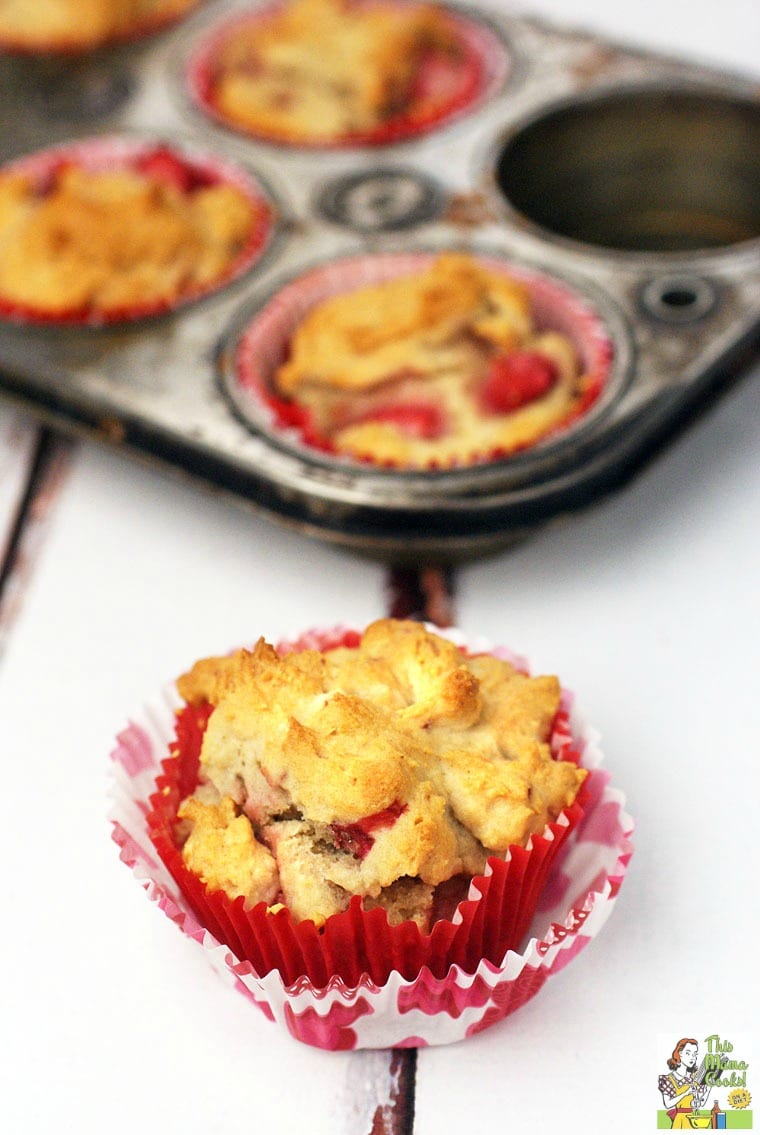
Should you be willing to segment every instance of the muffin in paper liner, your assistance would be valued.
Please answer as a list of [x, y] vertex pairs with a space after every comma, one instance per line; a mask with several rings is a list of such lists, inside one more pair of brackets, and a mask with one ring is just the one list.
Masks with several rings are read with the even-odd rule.
[[[380, 147], [421, 137], [467, 115], [485, 102], [502, 87], [510, 72], [510, 60], [502, 39], [480, 18], [445, 4], [435, 4], [457, 44], [459, 58], [449, 61], [440, 53], [430, 53], [419, 69], [410, 105], [371, 129], [326, 137], [317, 137], [276, 129], [256, 129], [228, 116], [220, 106], [215, 87], [220, 52], [244, 30], [255, 29], [284, 6], [280, 1], [224, 21], [204, 37], [191, 55], [186, 71], [186, 85], [191, 98], [201, 111], [228, 129], [269, 143], [308, 149], [343, 149], [355, 147]], [[362, 6], [423, 7], [412, 0], [364, 0]]]
[[[80, 13], [76, 32], [60, 31], [36, 32], [30, 35], [18, 30], [0, 28], [0, 51], [8, 54], [24, 56], [81, 56], [105, 49], [119, 46], [153, 36], [179, 22], [200, 4], [203, 0], [166, 0], [154, 6], [155, 11], [136, 16], [122, 28], [115, 27], [111, 30], [94, 31], [86, 26], [86, 15]], [[29, 8], [35, 7], [35, 0], [29, 0]]]
[[[285, 284], [247, 323], [237, 341], [232, 369], [226, 380], [226, 389], [238, 412], [250, 425], [297, 449], [316, 450], [345, 464], [381, 465], [403, 471], [412, 467], [337, 451], [331, 440], [317, 429], [310, 410], [276, 392], [274, 375], [287, 359], [291, 340], [300, 323], [314, 307], [329, 298], [425, 271], [440, 256], [440, 252], [391, 252], [360, 255], [327, 262], [308, 271]], [[570, 412], [534, 441], [509, 450], [482, 452], [474, 447], [465, 464], [475, 465], [499, 460], [561, 436], [589, 413], [603, 398], [613, 362], [613, 343], [604, 321], [588, 299], [565, 282], [542, 271], [477, 251], [472, 257], [483, 268], [517, 281], [528, 290], [535, 330], [557, 332], [569, 339], [577, 353], [585, 386], [581, 396]], [[416, 466], [416, 472], [454, 467], [432, 459], [428, 466]]]
[[191, 194], [195, 189], [227, 186], [238, 190], [251, 208], [251, 227], [243, 245], [238, 249], [220, 274], [207, 282], [188, 284], [173, 298], [159, 298], [102, 309], [95, 306], [48, 309], [23, 303], [0, 293], [0, 320], [43, 326], [79, 326], [102, 327], [164, 315], [205, 297], [227, 286], [248, 272], [265, 253], [274, 236], [277, 208], [266, 189], [250, 172], [222, 157], [174, 142], [123, 135], [102, 135], [64, 143], [20, 157], [2, 166], [1, 173], [22, 175], [30, 181], [34, 192], [43, 198], [59, 171], [72, 166], [93, 173], [110, 173], [124, 170], [140, 172], [170, 181], [175, 178]]
[[[188, 766], [175, 778], [166, 755], [173, 740], [180, 699], [172, 686], [121, 733], [113, 756], [113, 838], [150, 897], [185, 934], [197, 941], [218, 973], [300, 1041], [327, 1049], [418, 1046], [456, 1042], [497, 1023], [535, 995], [549, 976], [565, 967], [599, 931], [612, 909], [632, 852], [632, 822], [623, 809], [624, 800], [601, 768], [596, 734], [581, 718], [565, 690], [550, 742], [557, 759], [577, 759], [589, 772], [578, 801], [525, 848], [512, 848], [503, 859], [492, 857], [451, 920], [440, 920], [426, 937], [410, 922], [389, 928], [384, 910], [363, 911], [357, 898], [345, 913], [329, 918], [321, 935], [311, 922], [295, 923], [286, 909], [270, 914], [262, 904], [244, 913], [242, 900], [232, 901], [185, 877], [180, 852], [173, 856], [157, 830], [163, 826], [155, 802], [167, 799], [167, 833], [180, 796], [193, 787], [198, 769]], [[355, 644], [356, 633], [340, 629], [312, 632], [278, 650]], [[509, 652], [475, 640], [465, 648], [502, 657], [527, 672], [523, 662]], [[442, 632], [463, 648], [467, 641], [455, 632]], [[191, 720], [185, 727], [192, 733], [200, 724]]]

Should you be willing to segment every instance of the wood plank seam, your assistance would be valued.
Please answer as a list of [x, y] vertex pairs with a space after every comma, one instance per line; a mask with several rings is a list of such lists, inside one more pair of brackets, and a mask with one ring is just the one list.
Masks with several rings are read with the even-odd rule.
[[73, 443], [62, 439], [48, 429], [44, 428], [39, 431], [25, 491], [21, 497], [8, 537], [4, 560], [0, 567], [0, 658], [3, 653], [12, 627], [20, 611], [26, 589], [39, 556], [53, 505], [61, 490], [69, 467]]
[[[454, 602], [455, 580], [453, 567], [428, 564], [414, 568], [394, 566], [389, 569], [386, 588], [388, 597], [389, 614], [396, 618], [410, 618], [425, 621], [442, 628], [450, 626], [455, 622]], [[380, 1099], [374, 1113], [370, 1130], [360, 1135], [412, 1135], [414, 1127], [417, 1049], [395, 1049], [390, 1052], [390, 1089], [385, 1100]], [[373, 1085], [379, 1099], [384, 1094], [379, 1085]]]

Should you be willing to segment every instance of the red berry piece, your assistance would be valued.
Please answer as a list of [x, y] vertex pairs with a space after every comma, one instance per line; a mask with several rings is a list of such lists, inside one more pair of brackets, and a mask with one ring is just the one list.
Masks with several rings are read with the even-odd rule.
[[390, 807], [379, 812], [368, 816], [354, 823], [344, 824], [334, 823], [330, 825], [336, 845], [339, 849], [348, 851], [359, 859], [364, 859], [374, 845], [375, 838], [371, 833], [378, 829], [392, 826], [400, 816], [407, 811], [408, 805], [394, 802]]
[[444, 432], [444, 421], [442, 413], [437, 406], [427, 403], [405, 403], [407, 404], [390, 405], [373, 411], [361, 420], [370, 421], [386, 422], [396, 427], [401, 433], [414, 438], [429, 439], [438, 437]]
[[509, 413], [543, 396], [556, 384], [559, 374], [557, 364], [549, 357], [536, 351], [516, 351], [509, 354], [501, 355], [494, 358], [485, 379], [481, 394], [483, 405], [489, 411], [495, 413]]
[[76, 167], [76, 163], [67, 157], [63, 157], [53, 162], [48, 168], [43, 175], [38, 178], [34, 188], [34, 192], [38, 198], [43, 198], [53, 193], [65, 172]]
[[142, 158], [137, 168], [147, 176], [175, 188], [182, 193], [187, 193], [196, 187], [196, 179], [192, 171], [184, 161], [170, 151], [162, 148], [154, 151]]
[[356, 858], [362, 860], [369, 854], [375, 842], [374, 837], [361, 829], [360, 825], [356, 824], [342, 825], [332, 823], [331, 827], [336, 847], [340, 850], [347, 851]]

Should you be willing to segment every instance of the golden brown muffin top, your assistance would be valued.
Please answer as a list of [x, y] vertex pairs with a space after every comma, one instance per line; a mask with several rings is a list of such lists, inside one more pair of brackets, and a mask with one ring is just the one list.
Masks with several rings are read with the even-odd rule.
[[240, 189], [227, 185], [208, 185], [188, 193], [167, 181], [130, 169], [96, 171], [64, 163], [41, 193], [27, 174], [12, 170], [0, 173], [0, 298], [51, 315], [84, 309], [105, 313], [131, 307], [172, 302], [219, 279], [245, 244], [254, 226], [254, 207]]
[[0, 38], [7, 39], [31, 50], [71, 46], [90, 48], [139, 30], [144, 26], [176, 18], [195, 6], [200, 0], [0, 0]]
[[464, 253], [448, 252], [438, 256], [426, 267], [319, 301], [299, 322], [289, 340], [287, 360], [277, 369], [272, 382], [275, 393], [309, 410], [317, 430], [340, 453], [406, 467], [463, 464], [494, 453], [508, 453], [534, 443], [568, 418], [585, 393], [585, 381], [573, 342], [565, 334], [535, 326], [528, 287], [504, 271]]
[[330, 297], [317, 304], [301, 321], [291, 342], [288, 361], [277, 370], [276, 388], [285, 395], [295, 394], [304, 383], [362, 392], [385, 383], [401, 372], [420, 376], [458, 367], [471, 336], [504, 350], [515, 348], [532, 330], [530, 303], [526, 287], [504, 274], [490, 270], [465, 253], [443, 253], [423, 270]]
[[378, 900], [400, 880], [416, 880], [430, 889], [454, 876], [481, 872], [490, 853], [503, 854], [512, 844], [524, 844], [573, 801], [586, 774], [574, 765], [553, 760], [548, 740], [561, 695], [556, 677], [529, 678], [493, 655], [468, 656], [448, 640], [413, 622], [382, 619], [367, 628], [358, 647], [279, 654], [261, 639], [252, 652], [240, 651], [230, 657], [201, 660], [177, 684], [186, 702], [213, 704], [201, 751], [202, 774], [220, 797], [235, 804], [235, 815], [246, 815], [278, 865], [283, 898], [298, 918], [311, 917], [318, 922], [346, 905], [352, 893]]
[[434, 5], [383, 3], [358, 4], [340, 0], [292, 0], [259, 15], [250, 26], [237, 26], [214, 58], [214, 106], [230, 122], [255, 133], [295, 142], [328, 140], [370, 130], [403, 108], [423, 52], [433, 46], [446, 50], [455, 48], [450, 28]]

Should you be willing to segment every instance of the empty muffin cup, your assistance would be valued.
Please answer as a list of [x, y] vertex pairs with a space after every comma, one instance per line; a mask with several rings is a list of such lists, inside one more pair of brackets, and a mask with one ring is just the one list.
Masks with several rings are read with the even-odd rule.
[[[496, 461], [557, 440], [586, 420], [606, 398], [613, 355], [612, 339], [592, 302], [573, 287], [547, 273], [486, 254], [414, 252], [366, 255], [324, 263], [285, 285], [252, 318], [236, 342], [234, 362], [225, 377], [226, 389], [239, 413], [253, 427], [285, 445], [360, 465], [373, 465], [400, 470], [442, 470]], [[311, 376], [321, 355], [325, 361], [326, 373]], [[293, 380], [294, 368], [300, 368], [303, 382]], [[331, 334], [329, 343], [323, 335], [321, 321]]]
[[[449, 7], [394, 0], [367, 0], [342, 10], [339, 4], [299, 0], [294, 3], [274, 3], [224, 22], [209, 32], [192, 53], [185, 75], [189, 95], [201, 111], [229, 129], [263, 140], [288, 146], [334, 148], [381, 146], [425, 135], [473, 111], [501, 88], [509, 72], [509, 57], [501, 38], [484, 22]], [[384, 12], [394, 19], [400, 16], [422, 17], [430, 26], [422, 26], [411, 66], [403, 69], [405, 49], [402, 36], [396, 49], [393, 45], [394, 26], [366, 30], [376, 36], [375, 48], [362, 57], [363, 32], [352, 35], [333, 64], [328, 53], [314, 53], [309, 44], [317, 34], [328, 47], [343, 18], [381, 17]], [[278, 21], [284, 21], [282, 35], [296, 35], [281, 69], [277, 50], [268, 58], [262, 40], [276, 40]], [[316, 23], [310, 31], [292, 32], [303, 12]], [[391, 62], [390, 70], [375, 73], [375, 60], [386, 54]], [[335, 26], [324, 24], [330, 9], [335, 9]], [[352, 99], [359, 88], [361, 95], [353, 109]]]
[[221, 158], [166, 142], [121, 136], [105, 136], [65, 144], [13, 161], [0, 169], [0, 196], [3, 202], [3, 239], [0, 254], [0, 319], [42, 325], [105, 326], [167, 313], [224, 287], [251, 269], [264, 253], [274, 233], [275, 207], [265, 190], [250, 173]]
[[515, 127], [501, 146], [496, 161], [496, 179], [502, 194], [513, 209], [549, 234], [603, 248], [636, 253], [691, 253], [729, 248], [760, 238], [760, 100], [743, 95], [712, 91], [708, 88], [651, 86], [608, 91], [570, 100], [545, 110], [527, 122]]

